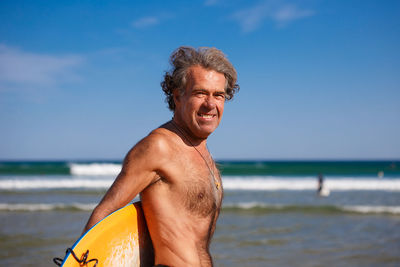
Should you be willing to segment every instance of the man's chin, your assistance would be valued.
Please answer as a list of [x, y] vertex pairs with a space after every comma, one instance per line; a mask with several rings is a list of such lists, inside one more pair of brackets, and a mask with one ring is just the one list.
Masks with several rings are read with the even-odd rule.
[[210, 135], [216, 130], [217, 126], [203, 126], [202, 128], [201, 126], [198, 132], [198, 136], [202, 138], [206, 138]]

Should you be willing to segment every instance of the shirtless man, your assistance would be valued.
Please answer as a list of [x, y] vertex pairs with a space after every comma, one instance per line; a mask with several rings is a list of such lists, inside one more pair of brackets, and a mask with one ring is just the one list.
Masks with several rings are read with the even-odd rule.
[[231, 99], [239, 87], [236, 83], [237, 75], [235, 69], [220, 50], [213, 48], [201, 48], [179, 47], [171, 56], [172, 71], [166, 73], [161, 84], [166, 95], [170, 110], [174, 113], [173, 119], [155, 130], [135, 145], [126, 156], [121, 172], [92, 214], [86, 226], [84, 232], [109, 214], [129, 203], [136, 196], [140, 194], [143, 209], [155, 252], [154, 265], [165, 266], [212, 266], [212, 260], [209, 250], [210, 241], [214, 232], [221, 205], [223, 193], [220, 175], [206, 145], [207, 138], [219, 125], [223, 113], [225, 100]]

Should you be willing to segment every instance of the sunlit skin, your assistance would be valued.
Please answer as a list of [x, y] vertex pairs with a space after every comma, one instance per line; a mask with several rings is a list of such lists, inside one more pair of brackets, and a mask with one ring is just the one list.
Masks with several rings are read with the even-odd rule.
[[[173, 120], [154, 130], [131, 149], [125, 158], [122, 170], [109, 190], [93, 212], [86, 226], [84, 232], [112, 212], [129, 203], [136, 195], [140, 194], [145, 217], [152, 240], [155, 254], [154, 265], [161, 264], [169, 266], [212, 266], [212, 260], [209, 250], [209, 246], [219, 213], [222, 199], [222, 187], [217, 188], [215, 183], [220, 183], [220, 176], [206, 146], [207, 137], [215, 130], [220, 123], [224, 108], [225, 96], [225, 78], [223, 74], [197, 66], [193, 66], [189, 69], [185, 91], [180, 95], [176, 89], [174, 96], [176, 107]], [[216, 174], [213, 178], [208, 167]]]

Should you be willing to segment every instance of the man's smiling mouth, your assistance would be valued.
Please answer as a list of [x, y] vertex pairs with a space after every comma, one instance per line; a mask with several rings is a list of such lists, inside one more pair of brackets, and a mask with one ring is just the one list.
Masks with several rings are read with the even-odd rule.
[[212, 114], [201, 114], [199, 113], [198, 115], [203, 118], [207, 119], [211, 119], [212, 118], [216, 116]]

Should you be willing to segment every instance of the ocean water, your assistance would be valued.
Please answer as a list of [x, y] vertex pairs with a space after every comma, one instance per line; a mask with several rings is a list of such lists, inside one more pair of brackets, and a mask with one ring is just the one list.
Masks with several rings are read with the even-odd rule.
[[[341, 162], [307, 161], [288, 162], [272, 161], [268, 162], [258, 161], [236, 162], [219, 161], [225, 193], [222, 210], [211, 246], [215, 266], [400, 266], [400, 161], [345, 161]], [[0, 266], [56, 266], [52, 261], [52, 257], [63, 257], [66, 249], [72, 245], [79, 236], [92, 210], [111, 184], [121, 167], [118, 161], [89, 161], [85, 162], [0, 162]], [[324, 189], [330, 193], [323, 197], [316, 194], [318, 173], [324, 174]]]

